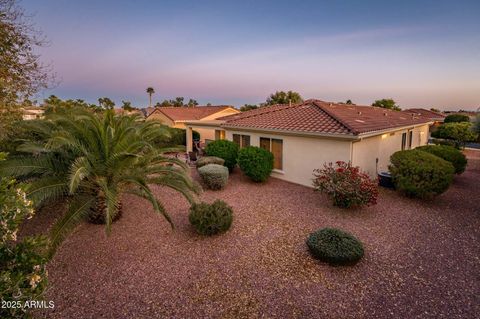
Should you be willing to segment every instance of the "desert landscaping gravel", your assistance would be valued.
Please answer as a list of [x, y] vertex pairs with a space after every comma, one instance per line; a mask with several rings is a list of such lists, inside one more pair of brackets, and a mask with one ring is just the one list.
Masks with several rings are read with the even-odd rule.
[[[48, 267], [50, 286], [45, 299], [55, 301], [55, 308], [36, 315], [48, 318], [475, 318], [480, 312], [480, 152], [467, 151], [470, 160], [467, 172], [456, 177], [452, 187], [445, 193], [431, 201], [407, 199], [390, 190], [381, 189], [377, 206], [354, 210], [334, 208], [327, 198], [311, 189], [272, 178], [265, 184], [253, 184], [237, 170], [230, 177], [227, 187], [220, 191], [205, 191], [199, 198], [204, 201], [225, 200], [234, 208], [234, 221], [231, 229], [224, 234], [205, 238], [196, 234], [188, 222], [188, 202], [178, 194], [165, 188], [155, 188], [156, 193], [170, 213], [176, 226], [173, 231], [161, 216], [155, 215], [147, 202], [130, 196], [123, 198], [124, 215], [113, 226], [111, 235], [107, 238], [102, 225], [81, 224], [64, 243]], [[308, 234], [322, 227], [337, 227], [352, 233], [364, 243], [365, 257], [353, 267], [333, 267], [312, 259], [305, 243]], [[25, 232], [32, 233], [47, 229], [61, 207], [51, 206], [38, 213], [35, 219], [25, 226]]]

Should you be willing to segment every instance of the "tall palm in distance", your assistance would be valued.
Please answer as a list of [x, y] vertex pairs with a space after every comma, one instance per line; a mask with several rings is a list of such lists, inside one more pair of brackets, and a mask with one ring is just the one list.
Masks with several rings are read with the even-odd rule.
[[172, 222], [161, 202], [155, 198], [150, 185], [162, 185], [178, 191], [191, 203], [195, 202], [199, 188], [190, 178], [186, 164], [174, 158], [165, 157], [162, 152], [168, 150], [155, 147], [155, 141], [164, 136], [165, 128], [155, 121], [144, 121], [135, 116], [115, 116], [113, 111], [96, 114], [90, 111], [74, 109], [67, 112], [48, 115], [45, 120], [27, 123], [37, 139], [25, 141], [18, 149], [21, 153], [0, 164], [0, 176], [13, 176], [19, 181], [27, 183], [27, 195], [37, 207], [49, 201], [66, 200], [69, 208], [57, 220], [50, 232], [51, 244], [51, 254], [80, 221], [85, 220], [105, 222], [106, 232], [110, 233], [112, 223], [122, 212], [121, 194], [131, 194], [145, 199], [150, 202], [155, 212], [161, 214], [173, 226]]
[[146, 90], [146, 91], [149, 95], [149, 107], [153, 106], [152, 105], [152, 96], [155, 92], [154, 88], [152, 87], [148, 87]]

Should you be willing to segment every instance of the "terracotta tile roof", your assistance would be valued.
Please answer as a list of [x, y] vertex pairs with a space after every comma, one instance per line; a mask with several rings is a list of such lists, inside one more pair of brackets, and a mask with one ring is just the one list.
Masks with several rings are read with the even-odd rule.
[[215, 113], [222, 111], [228, 108], [232, 108], [232, 106], [224, 105], [219, 106], [207, 106], [185, 107], [158, 107], [147, 116], [150, 116], [158, 112], [162, 113], [174, 121], [200, 120]]
[[443, 120], [446, 116], [444, 114], [425, 109], [419, 108], [410, 108], [412, 109], [407, 109], [402, 111], [410, 114], [414, 114], [418, 116], [437, 121], [443, 121]]
[[297, 132], [319, 133], [353, 135], [417, 124], [428, 123], [430, 120], [402, 112], [375, 107], [342, 104], [325, 102], [320, 100], [308, 100], [303, 103], [292, 105], [277, 105], [265, 107], [221, 118], [224, 122], [221, 126], [234, 128], [238, 127], [288, 131]]

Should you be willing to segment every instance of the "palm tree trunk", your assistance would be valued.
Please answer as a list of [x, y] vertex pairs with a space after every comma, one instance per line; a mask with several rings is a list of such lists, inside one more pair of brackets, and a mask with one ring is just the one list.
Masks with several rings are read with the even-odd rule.
[[[94, 224], [106, 224], [106, 205], [105, 198], [101, 196], [98, 196], [95, 204], [92, 208], [88, 217], [88, 221]], [[112, 219], [112, 222], [117, 220], [121, 217], [122, 213], [122, 204], [120, 201], [119, 204], [118, 210], [115, 214]]]
[[152, 97], [152, 95], [150, 92], [149, 95], [149, 107], [151, 107], [152, 102], [152, 98], [151, 100]]

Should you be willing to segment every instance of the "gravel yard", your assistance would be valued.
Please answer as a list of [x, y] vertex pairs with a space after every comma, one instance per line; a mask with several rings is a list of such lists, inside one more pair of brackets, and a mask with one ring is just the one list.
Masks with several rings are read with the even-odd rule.
[[[393, 191], [382, 189], [376, 206], [358, 210], [344, 210], [333, 207], [326, 198], [308, 188], [271, 178], [266, 184], [260, 185], [251, 182], [238, 171], [233, 172], [225, 191], [204, 191], [200, 199], [210, 202], [218, 198], [227, 201], [234, 209], [234, 224], [227, 233], [210, 238], [197, 235], [188, 222], [188, 204], [181, 196], [170, 190], [156, 188], [156, 193], [172, 216], [177, 229], [172, 230], [163, 218], [154, 214], [147, 202], [131, 197], [124, 198], [124, 215], [113, 227], [111, 236], [107, 238], [101, 225], [83, 224], [66, 240], [49, 266], [50, 287], [46, 299], [55, 301], [55, 309], [39, 315], [51, 318], [372, 318], [472, 318], [480, 312], [480, 186], [480, 152], [467, 151], [470, 158], [468, 170], [456, 178], [451, 188], [433, 201], [422, 201], [403, 198]], [[326, 226], [339, 227], [357, 236], [365, 245], [366, 255], [355, 267], [332, 267], [311, 258], [304, 242], [309, 233]], [[34, 222], [26, 226], [27, 232], [34, 232], [51, 224], [56, 206], [37, 215]]]

